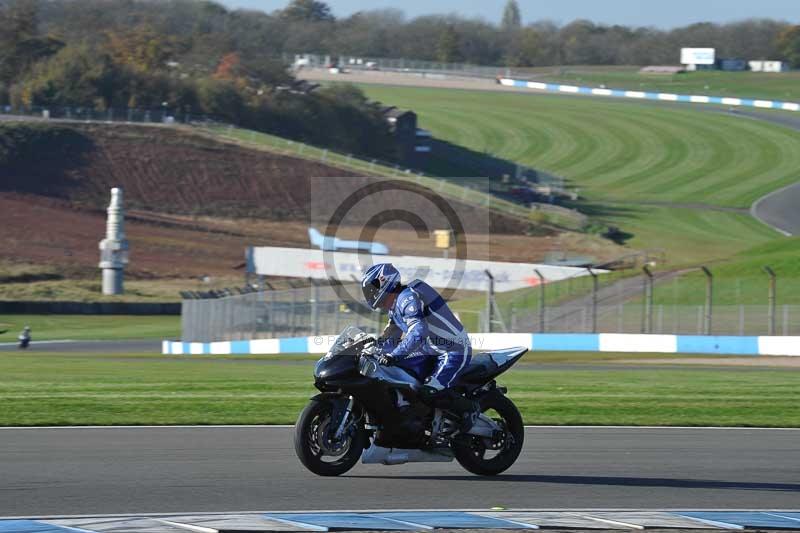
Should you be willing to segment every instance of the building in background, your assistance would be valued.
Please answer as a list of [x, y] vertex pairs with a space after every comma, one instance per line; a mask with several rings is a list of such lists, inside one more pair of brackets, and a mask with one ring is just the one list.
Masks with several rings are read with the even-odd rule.
[[746, 60], [737, 58], [722, 58], [717, 61], [718, 68], [723, 71], [734, 72], [746, 71], [748, 68], [748, 64]]
[[426, 130], [422, 130], [417, 127], [417, 114], [410, 110], [403, 110], [393, 106], [382, 107], [382, 113], [389, 125], [396, 142], [398, 160], [404, 165], [418, 168], [422, 167], [427, 160], [428, 155], [431, 151], [430, 142], [431, 135]]
[[788, 64], [782, 61], [764, 60], [754, 60], [749, 62], [749, 69], [754, 72], [776, 73], [789, 71]]

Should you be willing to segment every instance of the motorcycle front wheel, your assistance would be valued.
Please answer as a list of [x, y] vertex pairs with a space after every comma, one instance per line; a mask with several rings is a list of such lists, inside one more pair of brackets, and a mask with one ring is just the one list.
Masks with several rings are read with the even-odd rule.
[[502, 433], [496, 440], [472, 435], [459, 435], [450, 444], [456, 459], [466, 470], [479, 475], [497, 475], [511, 467], [521, 453], [524, 442], [524, 426], [521, 415], [513, 402], [505, 396], [499, 395], [489, 397], [481, 401], [481, 409], [482, 413], [495, 421], [502, 429]]
[[302, 464], [310, 471], [321, 476], [336, 476], [346, 473], [358, 462], [366, 443], [366, 435], [362, 428], [350, 421], [351, 426], [339, 441], [332, 438], [337, 428], [331, 426], [334, 410], [334, 406], [331, 402], [323, 400], [314, 400], [307, 405], [301, 413], [296, 424], [294, 441], [295, 451]]

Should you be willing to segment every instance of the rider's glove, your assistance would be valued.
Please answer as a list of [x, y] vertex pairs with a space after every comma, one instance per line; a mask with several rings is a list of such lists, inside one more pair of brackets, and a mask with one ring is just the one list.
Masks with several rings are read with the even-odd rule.
[[362, 352], [364, 355], [368, 355], [373, 356], [378, 353], [379, 350], [377, 345], [373, 344], [371, 344], [363, 348]]
[[391, 366], [395, 364], [396, 360], [392, 355], [388, 354], [383, 354], [378, 357], [378, 361], [380, 365], [387, 366]]

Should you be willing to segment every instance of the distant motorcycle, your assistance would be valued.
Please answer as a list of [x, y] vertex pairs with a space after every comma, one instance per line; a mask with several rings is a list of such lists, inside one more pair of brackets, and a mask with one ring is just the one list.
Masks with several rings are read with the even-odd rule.
[[30, 329], [29, 327], [25, 327], [18, 337], [18, 349], [27, 349], [29, 345], [31, 340]]
[[361, 457], [362, 463], [392, 465], [413, 462], [449, 462], [455, 459], [468, 471], [481, 475], [496, 475], [511, 467], [521, 452], [524, 440], [524, 425], [518, 409], [505, 395], [506, 389], [496, 386], [495, 378], [510, 368], [528, 349], [519, 347], [478, 354], [462, 372], [454, 389], [459, 394], [479, 404], [481, 413], [472, 427], [465, 434], [459, 431], [461, 417], [457, 414], [427, 405], [418, 396], [423, 383], [398, 366], [381, 366], [374, 355], [376, 339], [352, 325], [341, 333], [328, 353], [318, 361], [314, 372], [316, 388], [322, 393], [312, 398], [300, 415], [295, 428], [295, 451], [302, 464], [312, 472], [322, 476], [338, 476], [350, 470]]

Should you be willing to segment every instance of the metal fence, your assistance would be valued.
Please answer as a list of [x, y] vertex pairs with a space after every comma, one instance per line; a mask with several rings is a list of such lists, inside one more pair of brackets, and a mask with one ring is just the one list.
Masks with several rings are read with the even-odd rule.
[[283, 290], [264, 291], [213, 299], [188, 299], [182, 301], [182, 337], [183, 341], [204, 342], [227, 340], [245, 340], [261, 338], [295, 337], [336, 333], [348, 325], [356, 325], [373, 334], [383, 328], [385, 317], [376, 312], [372, 316], [364, 317], [345, 304], [331, 286], [313, 285], [306, 287]]
[[434, 75], [439, 74], [453, 76], [489, 78], [495, 78], [499, 76], [508, 77], [513, 76], [513, 71], [507, 67], [495, 66], [482, 66], [465, 63], [453, 63], [396, 58], [383, 58], [362, 56], [301, 54], [293, 56], [284, 55], [284, 60], [296, 67], [321, 68], [336, 67], [351, 70], [378, 70], [394, 72], [421, 73]]
[[165, 106], [157, 109], [119, 108], [98, 109], [90, 107], [72, 106], [16, 106], [6, 105], [0, 107], [0, 116], [5, 115], [11, 117], [22, 117], [39, 120], [46, 120], [80, 122], [163, 124], [184, 124], [201, 125], [224, 124], [221, 118], [203, 114], [193, 113], [187, 109], [178, 108]]
[[[769, 267], [763, 267], [763, 274], [746, 277], [717, 277], [708, 267], [655, 274], [646, 265], [637, 276], [634, 269], [603, 275], [579, 277], [555, 284], [544, 284], [535, 289], [523, 291], [508, 298], [498, 297], [496, 315], [504, 316], [500, 326], [507, 325], [507, 331], [522, 332], [623, 333], [677, 334], [690, 335], [800, 335], [800, 280], [790, 276], [780, 277]], [[486, 319], [482, 319], [475, 324], [487, 324]]]
[[[598, 307], [595, 316], [591, 306], [560, 306], [544, 309], [540, 323], [538, 311], [534, 321], [526, 320], [531, 313], [512, 307], [509, 331], [522, 332], [599, 333], [636, 333], [702, 335], [708, 334], [717, 335], [766, 335], [770, 333], [771, 317], [770, 307], [766, 305], [719, 305], [712, 308], [710, 329], [708, 329], [708, 314], [705, 305], [654, 305], [652, 311], [652, 323], [648, 328], [647, 315], [641, 302]], [[800, 335], [800, 305], [782, 305], [777, 308], [774, 335]]]
[[[469, 332], [568, 333], [636, 333], [702, 335], [800, 335], [800, 304], [790, 298], [792, 293], [784, 295], [790, 303], [778, 303], [773, 293], [763, 295], [763, 303], [735, 303], [708, 301], [699, 293], [700, 303], [684, 303], [685, 295], [674, 289], [682, 284], [695, 293], [696, 280], [684, 274], [682, 278], [665, 275], [650, 288], [639, 276], [612, 274], [599, 277], [585, 276], [512, 293], [493, 293], [490, 287], [484, 295], [472, 293], [464, 300], [451, 304]], [[377, 312], [365, 316], [346, 303], [332, 287], [322, 284], [292, 289], [265, 291], [213, 299], [184, 300], [182, 306], [182, 340], [202, 342], [335, 334], [348, 325], [356, 325], [369, 332], [378, 332], [387, 318]], [[652, 295], [675, 291], [677, 298], [670, 303], [654, 299]]]
[[[377, 313], [367, 318], [353, 311], [328, 289], [323, 287], [310, 288], [262, 292], [216, 299], [198, 300], [184, 300], [182, 306], [182, 340], [198, 342], [310, 336], [336, 333], [348, 325], [356, 325], [373, 334], [381, 330], [386, 318]], [[460, 316], [471, 332], [485, 332], [490, 330], [488, 325], [491, 319], [492, 330], [525, 333], [549, 332], [554, 333], [635, 333], [705, 335], [707, 330], [707, 311], [704, 305], [654, 305], [652, 313], [652, 324], [648, 330], [642, 303], [597, 306], [596, 318], [590, 306], [562, 306], [546, 307], [542, 313], [528, 309], [511, 307], [507, 317], [499, 318], [497, 308], [492, 319], [488, 311], [461, 311]], [[768, 305], [720, 305], [713, 308], [710, 333], [714, 335], [765, 335], [770, 333], [771, 313]], [[800, 305], [780, 305], [776, 310], [774, 335], [800, 335]]]

